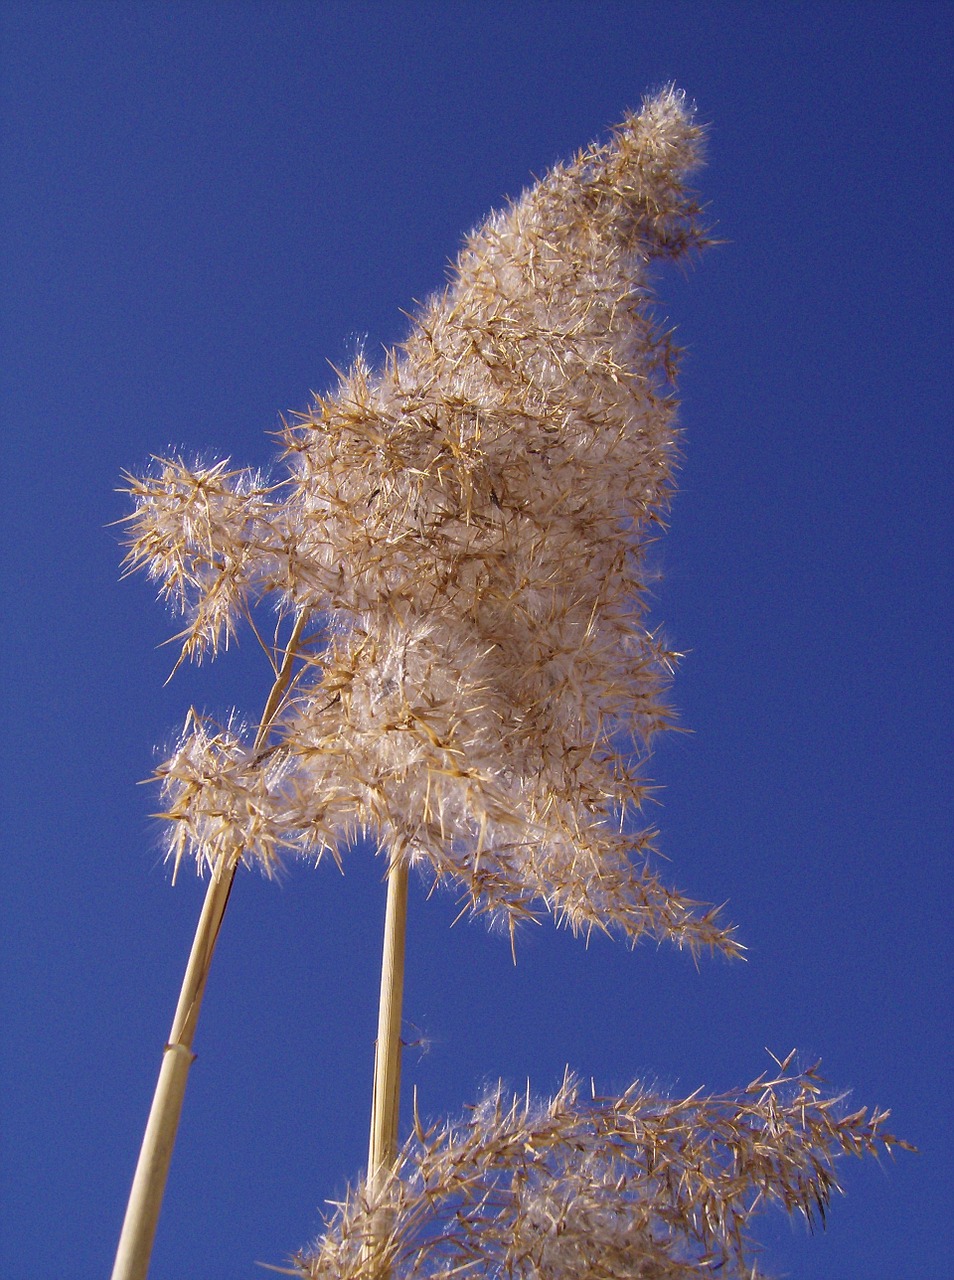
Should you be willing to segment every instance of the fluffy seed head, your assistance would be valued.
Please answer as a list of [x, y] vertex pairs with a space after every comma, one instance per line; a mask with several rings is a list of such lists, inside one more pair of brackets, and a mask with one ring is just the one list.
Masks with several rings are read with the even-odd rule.
[[369, 1280], [386, 1272], [395, 1280], [480, 1280], [493, 1275], [536, 1280], [685, 1280], [717, 1274], [731, 1280], [750, 1280], [757, 1275], [750, 1224], [756, 1213], [773, 1204], [810, 1222], [824, 1218], [831, 1194], [839, 1190], [834, 1163], [844, 1154], [862, 1155], [907, 1146], [884, 1131], [887, 1112], [859, 1110], [847, 1115], [840, 1099], [828, 1095], [816, 1069], [792, 1073], [790, 1056], [772, 1076], [761, 1076], [741, 1093], [672, 1099], [635, 1084], [619, 1098], [587, 1098], [570, 1078], [549, 1102], [520, 1097], [508, 1102], [499, 1087], [478, 1103], [464, 1120], [417, 1127], [388, 1180], [357, 1184], [328, 1220], [325, 1233], [295, 1260], [296, 1274], [309, 1280]]
[[[196, 657], [227, 639], [237, 617], [266, 595], [317, 620], [321, 634], [276, 721], [244, 832], [245, 801], [221, 803], [221, 772], [191, 776], [180, 758], [164, 767], [175, 855], [188, 848], [202, 861], [228, 841], [269, 866], [283, 843], [314, 855], [366, 830], [392, 852], [464, 885], [473, 907], [517, 919], [539, 901], [574, 928], [617, 928], [632, 940], [648, 931], [692, 946], [737, 951], [729, 931], [658, 881], [646, 861], [651, 838], [636, 816], [646, 792], [639, 765], [655, 733], [671, 722], [664, 695], [674, 657], [647, 624], [645, 553], [667, 510], [678, 446], [672, 394], [676, 352], [651, 312], [647, 266], [655, 258], [678, 258], [705, 242], [697, 205], [684, 180], [699, 160], [701, 132], [680, 94], [667, 90], [621, 123], [610, 140], [561, 165], [467, 238], [447, 288], [416, 312], [407, 341], [375, 372], [362, 359], [285, 431], [285, 478], [273, 485], [250, 473], [164, 461], [157, 475], [133, 483], [131, 564], [145, 566], [188, 617], [183, 651]], [[241, 769], [259, 769], [259, 757], [244, 748]], [[233, 789], [253, 786], [230, 762]]]

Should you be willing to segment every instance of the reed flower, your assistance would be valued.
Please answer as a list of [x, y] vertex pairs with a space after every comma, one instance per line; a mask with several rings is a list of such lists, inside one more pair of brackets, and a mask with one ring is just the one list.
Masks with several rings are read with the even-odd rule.
[[183, 641], [183, 656], [200, 658], [206, 651], [216, 652], [233, 634], [238, 614], [247, 613], [250, 593], [259, 589], [264, 550], [270, 538], [270, 523], [275, 513], [270, 488], [259, 474], [250, 470], [229, 470], [226, 462], [189, 467], [181, 459], [157, 459], [154, 472], [142, 478], [126, 474], [136, 509], [127, 520], [131, 527], [129, 569], [145, 568], [150, 578], [160, 582], [160, 595], [189, 616], [189, 624], [180, 637]]
[[793, 1072], [791, 1054], [772, 1076], [761, 1076], [740, 1093], [672, 1099], [635, 1084], [621, 1098], [584, 1097], [577, 1082], [568, 1078], [554, 1097], [542, 1103], [527, 1097], [507, 1101], [498, 1086], [461, 1120], [425, 1128], [419, 1122], [387, 1181], [357, 1184], [328, 1220], [323, 1236], [293, 1260], [302, 1280], [357, 1280], [384, 1273], [396, 1280], [446, 1280], [508, 1275], [516, 1280], [575, 1280], [588, 1275], [607, 1280], [686, 1280], [716, 1273], [730, 1280], [757, 1276], [749, 1225], [754, 1214], [773, 1204], [812, 1223], [824, 1219], [830, 1196], [839, 1189], [834, 1164], [841, 1155], [885, 1152], [904, 1144], [883, 1130], [888, 1112], [860, 1110], [846, 1113], [842, 1099], [827, 1095], [816, 1068]]
[[317, 858], [367, 832], [395, 857], [463, 886], [471, 906], [514, 922], [540, 904], [575, 929], [615, 929], [633, 941], [646, 932], [692, 947], [739, 951], [729, 929], [658, 879], [648, 862], [652, 838], [636, 817], [647, 790], [640, 767], [653, 736], [672, 721], [663, 696], [674, 657], [647, 623], [645, 551], [667, 511], [677, 453], [673, 382], [676, 352], [652, 313], [647, 270], [654, 258], [678, 259], [706, 242], [698, 206], [684, 182], [700, 158], [701, 131], [680, 94], [666, 90], [621, 123], [610, 140], [561, 165], [467, 238], [447, 288], [417, 310], [406, 342], [375, 372], [362, 359], [284, 431], [283, 476], [274, 483], [250, 471], [161, 460], [151, 474], [131, 481], [130, 565], [145, 567], [186, 616], [182, 653], [195, 659], [217, 650], [258, 601], [270, 595], [284, 611], [311, 617], [316, 637], [272, 730], [266, 757], [230, 738], [227, 749], [194, 720], [174, 758], [162, 767], [173, 857], [256, 859], [269, 869], [283, 846]]
[[175, 873], [187, 848], [195, 850], [209, 871], [221, 859], [230, 862], [236, 849], [253, 846], [266, 871], [276, 867], [281, 850], [294, 844], [293, 836], [286, 830], [285, 816], [276, 806], [282, 794], [282, 776], [287, 766], [283, 755], [272, 752], [252, 753], [238, 725], [217, 726], [191, 709], [177, 751], [157, 772], [171, 806], [159, 816], [169, 823], [169, 851], [174, 860]]

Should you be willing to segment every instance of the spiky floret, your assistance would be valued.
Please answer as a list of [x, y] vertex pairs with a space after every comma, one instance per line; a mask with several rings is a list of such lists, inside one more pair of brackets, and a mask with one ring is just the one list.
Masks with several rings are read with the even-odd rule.
[[199, 658], [207, 651], [214, 653], [232, 637], [239, 614], [247, 614], [250, 598], [257, 598], [276, 514], [275, 489], [251, 469], [229, 469], [227, 459], [208, 466], [189, 466], [180, 459], [155, 458], [153, 470], [141, 478], [125, 474], [135, 511], [124, 521], [129, 527], [127, 566], [130, 572], [144, 567], [150, 578], [160, 582], [160, 594], [177, 610], [188, 615], [188, 625], [178, 638], [183, 640], [183, 656]]
[[830, 1196], [839, 1189], [833, 1163], [843, 1154], [862, 1155], [907, 1146], [883, 1131], [888, 1112], [860, 1110], [847, 1114], [840, 1099], [827, 1095], [816, 1068], [793, 1072], [791, 1054], [772, 1076], [761, 1076], [739, 1094], [671, 1099], [635, 1084], [621, 1098], [586, 1098], [572, 1078], [547, 1103], [519, 1097], [508, 1103], [498, 1086], [462, 1120], [424, 1128], [419, 1121], [389, 1180], [355, 1186], [327, 1222], [325, 1234], [295, 1259], [296, 1274], [309, 1280], [359, 1280], [386, 1274], [397, 1280], [465, 1280], [504, 1275], [519, 1280], [683, 1280], [715, 1274], [737, 1280], [757, 1276], [749, 1225], [754, 1214], [772, 1204], [811, 1221], [824, 1218]]
[[[232, 856], [270, 860], [284, 843], [316, 856], [365, 829], [392, 853], [464, 883], [473, 906], [517, 918], [539, 900], [575, 928], [617, 928], [633, 940], [647, 931], [693, 946], [738, 950], [727, 930], [659, 882], [645, 861], [650, 839], [634, 817], [646, 792], [639, 764], [654, 734], [671, 722], [663, 697], [673, 657], [647, 625], [644, 555], [667, 509], [677, 451], [671, 342], [652, 318], [646, 271], [652, 258], [679, 258], [706, 240], [686, 176], [698, 162], [701, 132], [680, 94], [667, 90], [619, 125], [611, 140], [560, 166], [467, 238], [448, 288], [417, 311], [408, 340], [374, 373], [360, 358], [338, 387], [285, 429], [287, 478], [274, 487], [251, 473], [162, 462], [157, 475], [133, 483], [131, 564], [144, 565], [188, 614], [183, 651], [195, 657], [215, 648], [254, 601], [269, 594], [326, 627], [272, 732], [270, 753], [247, 832], [235, 823]], [[206, 799], [192, 763], [199, 750], [187, 736], [161, 772], [174, 824], [169, 847], [210, 861]], [[234, 788], [229, 813], [239, 813], [245, 781], [220, 761], [208, 772], [210, 788]]]

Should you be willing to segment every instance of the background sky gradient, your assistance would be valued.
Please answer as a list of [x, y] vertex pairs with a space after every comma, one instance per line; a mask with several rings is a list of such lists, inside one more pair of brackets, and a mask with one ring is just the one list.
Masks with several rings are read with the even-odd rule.
[[[688, 733], [661, 740], [652, 767], [666, 879], [702, 901], [724, 901], [749, 950], [747, 963], [700, 962], [669, 949], [575, 940], [546, 922], [521, 934], [514, 968], [507, 939], [456, 917], [455, 897], [411, 890], [405, 1083], [425, 1116], [457, 1111], [490, 1080], [552, 1090], [568, 1065], [606, 1092], [641, 1077], [677, 1092], [742, 1086], [794, 1045], [857, 1104], [881, 1104], [921, 1154], [841, 1166], [846, 1190], [822, 1236], [768, 1215], [765, 1269], [811, 1280], [948, 1276], [952, 1253], [951, 900], [952, 896], [951, 577], [951, 8], [948, 4], [262, 3], [2, 3], [2, 104], [4, 564], [3, 1149], [0, 1272], [6, 1280], [94, 1280], [107, 1274], [203, 888], [187, 871], [172, 889], [146, 778], [189, 709], [259, 711], [270, 675], [250, 637], [214, 664], [170, 674], [174, 626], [143, 579], [120, 580], [120, 474], [165, 451], [267, 464], [280, 414], [303, 406], [363, 344], [372, 356], [404, 335], [402, 308], [440, 286], [462, 235], [504, 198], [601, 133], [646, 92], [674, 79], [711, 123], [708, 166], [697, 179], [722, 243], [690, 270], [659, 277], [660, 304], [687, 350], [681, 385], [686, 454], [670, 530], [658, 546], [657, 620], [684, 657], [672, 694]], [[239, 1280], [283, 1259], [319, 1232], [321, 1210], [364, 1165], [382, 912], [382, 865], [358, 850], [337, 870], [291, 865], [278, 883], [240, 874], [212, 971], [150, 1280]]]

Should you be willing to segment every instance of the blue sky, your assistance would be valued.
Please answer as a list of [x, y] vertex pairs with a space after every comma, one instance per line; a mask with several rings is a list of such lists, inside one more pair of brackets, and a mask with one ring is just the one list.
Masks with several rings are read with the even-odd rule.
[[[656, 619], [684, 657], [672, 694], [688, 733], [662, 740], [651, 766], [667, 879], [697, 898], [726, 902], [750, 956], [740, 965], [595, 940], [589, 948], [545, 923], [520, 937], [516, 969], [506, 940], [455, 918], [454, 898], [412, 893], [406, 1002], [406, 1081], [426, 1115], [454, 1112], [497, 1076], [548, 1091], [569, 1066], [609, 1091], [639, 1076], [680, 1092], [741, 1086], [794, 1045], [858, 1102], [892, 1107], [894, 1129], [921, 1149], [884, 1166], [851, 1162], [824, 1236], [766, 1217], [766, 1269], [814, 1280], [946, 1275], [951, 1255], [951, 793], [951, 10], [946, 4], [266, 3], [2, 4], [3, 388], [5, 630], [3, 1180], [0, 1267], [7, 1280], [106, 1275], [203, 888], [187, 873], [171, 888], [145, 779], [191, 706], [259, 708], [269, 675], [253, 642], [167, 684], [174, 626], [142, 579], [119, 580], [120, 474], [167, 450], [266, 464], [281, 413], [303, 407], [363, 342], [370, 354], [404, 336], [402, 309], [439, 286], [462, 235], [502, 199], [605, 130], [646, 92], [674, 79], [711, 123], [708, 166], [698, 180], [722, 243], [690, 270], [659, 278], [660, 304], [687, 350], [681, 387], [686, 456], [669, 531], [659, 545]], [[304, 1244], [364, 1161], [383, 893], [380, 864], [355, 851], [345, 868], [290, 866], [278, 884], [243, 873], [233, 895], [209, 985], [151, 1276], [156, 1280], [250, 1278]]]

